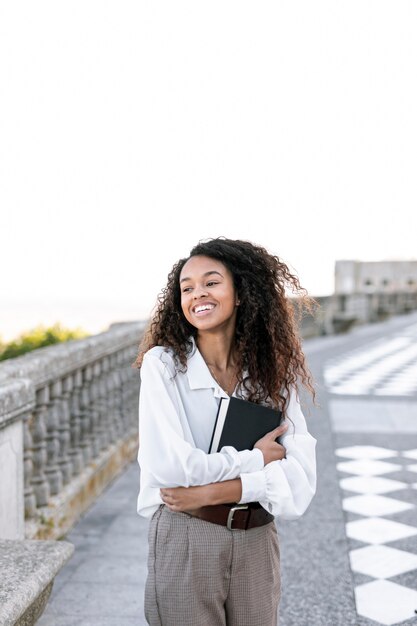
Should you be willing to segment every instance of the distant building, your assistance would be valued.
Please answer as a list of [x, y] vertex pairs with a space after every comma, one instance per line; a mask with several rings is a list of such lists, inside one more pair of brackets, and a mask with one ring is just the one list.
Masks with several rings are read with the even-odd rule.
[[417, 260], [403, 261], [377, 261], [367, 262], [351, 260], [338, 260], [335, 266], [335, 295], [364, 294], [375, 294], [412, 293], [417, 291]]

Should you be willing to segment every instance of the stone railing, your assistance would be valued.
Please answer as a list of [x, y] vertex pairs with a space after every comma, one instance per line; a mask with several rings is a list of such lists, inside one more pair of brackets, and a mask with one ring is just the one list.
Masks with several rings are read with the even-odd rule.
[[44, 348], [0, 364], [0, 539], [55, 539], [65, 534], [81, 514], [96, 498], [103, 489], [136, 454], [137, 444], [139, 375], [132, 366], [145, 323], [123, 323], [112, 325], [106, 332], [84, 339]]

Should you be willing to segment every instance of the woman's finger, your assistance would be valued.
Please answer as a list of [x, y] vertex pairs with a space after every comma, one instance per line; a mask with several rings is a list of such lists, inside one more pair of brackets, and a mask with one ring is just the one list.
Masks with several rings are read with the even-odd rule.
[[160, 492], [161, 497], [164, 502], [169, 502], [173, 501], [173, 496], [167, 490], [161, 489]]
[[273, 430], [269, 433], [270, 438], [272, 438], [274, 439], [285, 432], [288, 428], [288, 424], [284, 423], [282, 424]]

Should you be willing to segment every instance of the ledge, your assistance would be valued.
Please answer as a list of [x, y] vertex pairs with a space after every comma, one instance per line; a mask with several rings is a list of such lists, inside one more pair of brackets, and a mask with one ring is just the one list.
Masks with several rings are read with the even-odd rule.
[[[105, 332], [82, 339], [74, 340], [37, 349], [19, 357], [6, 360], [0, 363], [0, 382], [11, 379], [29, 378], [37, 389], [49, 383], [57, 378], [65, 376], [76, 370], [94, 362], [121, 349], [130, 348], [139, 343], [145, 327], [146, 322], [138, 322], [115, 325]], [[132, 353], [132, 360], [136, 355]]]
[[31, 540], [17, 541], [0, 539], [0, 625], [5, 626], [32, 626], [42, 613], [50, 593], [55, 576], [73, 553], [74, 547], [71, 543], [62, 541], [35, 541]]
[[5, 427], [14, 421], [21, 418], [24, 413], [32, 410], [35, 405], [35, 390], [32, 382], [28, 379], [12, 380], [0, 381], [0, 429]]

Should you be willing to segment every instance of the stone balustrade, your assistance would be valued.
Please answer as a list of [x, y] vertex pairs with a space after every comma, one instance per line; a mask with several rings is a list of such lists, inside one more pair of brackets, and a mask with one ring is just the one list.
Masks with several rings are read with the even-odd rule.
[[112, 325], [108, 331], [83, 339], [41, 349], [0, 364], [0, 539], [55, 539], [63, 535], [113, 478], [136, 455], [137, 445], [139, 374], [131, 365], [135, 358], [139, 342], [144, 329], [144, 323], [123, 323]]

